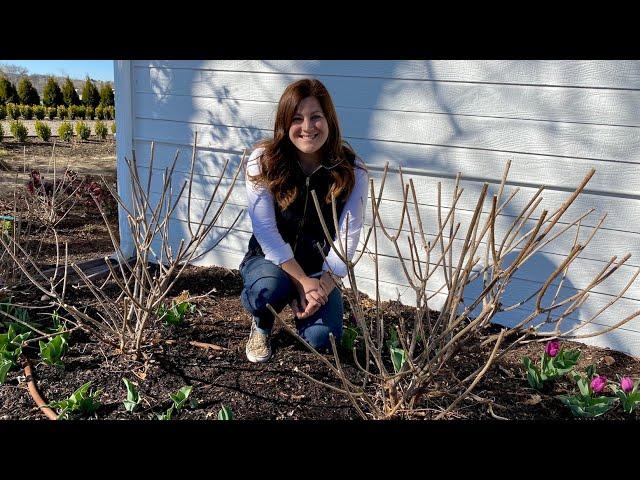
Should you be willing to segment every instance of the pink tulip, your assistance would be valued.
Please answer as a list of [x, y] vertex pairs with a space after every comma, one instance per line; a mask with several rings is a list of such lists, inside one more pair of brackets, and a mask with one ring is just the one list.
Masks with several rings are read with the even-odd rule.
[[633, 389], [633, 380], [629, 377], [623, 377], [620, 382], [621, 387], [624, 392], [627, 393], [631, 392]]
[[590, 384], [591, 388], [594, 393], [599, 393], [603, 390], [606, 385], [606, 377], [604, 376], [595, 376], [592, 380]]
[[556, 340], [551, 340], [553, 341], [548, 342], [545, 349], [545, 353], [550, 357], [554, 357], [558, 354], [560, 347], [560, 342]]

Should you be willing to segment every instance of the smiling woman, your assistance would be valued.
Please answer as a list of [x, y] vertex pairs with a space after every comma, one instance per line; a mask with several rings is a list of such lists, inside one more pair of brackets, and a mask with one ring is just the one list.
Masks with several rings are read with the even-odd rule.
[[[250, 362], [266, 362], [272, 355], [269, 336], [275, 319], [266, 304], [270, 305], [279, 313], [288, 303], [294, 311], [299, 334], [315, 348], [321, 350], [328, 347], [330, 332], [339, 341], [342, 334], [343, 299], [334, 279], [344, 277], [347, 273], [345, 265], [327, 243], [317, 211], [308, 200], [314, 190], [321, 201], [322, 218], [335, 242], [338, 235], [345, 240], [348, 259], [354, 255], [363, 222], [367, 196], [368, 176], [364, 163], [342, 138], [334, 105], [324, 85], [317, 80], [303, 79], [288, 86], [279, 101], [274, 128], [274, 137], [259, 143], [247, 162], [247, 200], [253, 231], [246, 254], [240, 265], [244, 286], [241, 295], [242, 304], [253, 318], [250, 336], [246, 346], [246, 355]], [[332, 197], [335, 198], [339, 227], [336, 232], [332, 211]]]

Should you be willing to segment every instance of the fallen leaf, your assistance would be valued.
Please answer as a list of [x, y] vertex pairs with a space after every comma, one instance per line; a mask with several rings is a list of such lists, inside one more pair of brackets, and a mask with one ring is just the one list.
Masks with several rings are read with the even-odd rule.
[[615, 363], [615, 359], [613, 357], [609, 356], [605, 356], [604, 358], [604, 362], [609, 366], [613, 365]]
[[539, 404], [542, 400], [541, 396], [537, 394], [533, 394], [530, 398], [524, 401], [523, 403], [527, 405], [535, 405]]

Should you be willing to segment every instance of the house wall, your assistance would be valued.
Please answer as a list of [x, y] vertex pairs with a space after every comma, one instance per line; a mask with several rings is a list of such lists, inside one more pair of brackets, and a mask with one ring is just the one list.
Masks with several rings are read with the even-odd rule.
[[[128, 195], [123, 157], [134, 148], [143, 175], [147, 175], [151, 141], [156, 145], [151, 189], [158, 194], [163, 170], [178, 149], [180, 153], [174, 184], [178, 190], [189, 168], [192, 145], [197, 131], [196, 181], [190, 214], [184, 201], [176, 211], [170, 229], [176, 244], [188, 232], [186, 221], [204, 210], [208, 188], [218, 181], [225, 158], [231, 161], [222, 181], [225, 186], [239, 164], [244, 149], [271, 135], [277, 100], [288, 83], [307, 76], [320, 79], [331, 93], [338, 113], [343, 134], [367, 164], [377, 186], [386, 161], [393, 171], [402, 166], [406, 181], [414, 180], [423, 222], [428, 235], [437, 231], [437, 183], [441, 183], [443, 204], [450, 204], [456, 172], [461, 172], [464, 192], [459, 204], [461, 228], [454, 242], [454, 252], [459, 251], [481, 187], [487, 181], [490, 195], [496, 193], [507, 160], [512, 162], [505, 195], [519, 187], [520, 191], [499, 219], [497, 233], [500, 238], [540, 184], [546, 185], [541, 208], [554, 212], [593, 166], [597, 173], [565, 216], [569, 222], [591, 208], [597, 209], [580, 224], [579, 239], [587, 238], [603, 212], [608, 213], [604, 226], [576, 261], [563, 283], [561, 299], [587, 285], [613, 255], [633, 254], [618, 273], [593, 289], [588, 301], [569, 320], [587, 319], [612, 300], [640, 266], [640, 67], [639, 61], [152, 61], [116, 61], [116, 106], [118, 130], [118, 175], [123, 195]], [[575, 228], [546, 247], [516, 274], [504, 303], [509, 305], [529, 296], [563, 260], [574, 241]], [[380, 285], [382, 298], [398, 298], [411, 305], [414, 297], [389, 241], [380, 239]], [[238, 268], [252, 230], [245, 211], [233, 230], [215, 249], [195, 262]], [[640, 356], [640, 317], [606, 335], [584, 341]], [[609, 326], [640, 309], [640, 280], [635, 283], [616, 304], [593, 322], [592, 330]], [[395, 172], [387, 179], [380, 214], [392, 228], [397, 225], [402, 188]], [[246, 206], [243, 175], [222, 217], [222, 225], [228, 225]], [[359, 289], [371, 295], [374, 291], [374, 262], [365, 254], [357, 267]], [[512, 311], [500, 313], [495, 320], [508, 326], [516, 323], [534, 309], [530, 302]], [[436, 275], [432, 290], [435, 294], [443, 277]], [[436, 294], [432, 304], [436, 308], [445, 296]], [[480, 288], [476, 284], [468, 288], [469, 297]], [[370, 207], [365, 225], [372, 224]], [[127, 225], [121, 215], [121, 230]], [[409, 254], [403, 243], [403, 256]], [[530, 225], [539, 217], [534, 213]]]

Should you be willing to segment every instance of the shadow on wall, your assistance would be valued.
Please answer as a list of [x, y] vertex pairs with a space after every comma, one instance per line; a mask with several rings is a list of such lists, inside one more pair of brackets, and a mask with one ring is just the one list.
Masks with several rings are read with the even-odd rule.
[[[443, 83], [436, 61], [385, 61], [375, 62], [307, 61], [280, 62], [264, 61], [258, 70], [274, 72], [288, 83], [304, 76], [317, 77], [326, 84], [335, 101], [345, 138], [353, 144], [366, 161], [382, 165], [386, 159], [392, 165], [433, 171], [440, 177], [431, 178], [434, 192], [436, 182], [445, 178], [453, 179], [459, 170], [464, 177], [477, 176], [500, 178], [504, 160], [518, 154], [509, 149], [507, 143], [496, 143], [496, 132], [486, 127], [490, 125], [509, 125], [508, 114], [518, 118], [520, 105], [514, 104], [508, 89], [493, 89], [498, 95], [491, 101], [500, 107], [502, 118], [491, 118], [491, 112], [464, 112], [464, 99], [487, 93], [487, 85], [480, 83]], [[198, 144], [215, 153], [208, 161], [219, 161], [226, 156], [237, 160], [239, 151], [272, 134], [261, 121], [242, 111], [242, 101], [234, 97], [228, 85], [215, 83], [214, 79], [197, 69], [180, 69], [180, 81], [192, 86], [192, 95], [174, 95], [174, 74], [171, 68], [152, 68], [150, 83], [158, 111], [187, 114], [190, 124], [176, 124], [176, 129], [185, 128], [191, 139], [198, 131]], [[600, 141], [597, 136], [589, 135], [591, 127], [575, 127], [556, 121], [531, 121], [530, 126], [541, 141], [526, 140], [541, 152], [554, 152], [560, 155], [573, 155], [577, 152], [597, 151], [605, 158], [609, 155], [615, 158], [621, 155], [620, 146]], [[560, 103], [556, 97], [537, 96], [535, 110], [560, 120], [564, 112], [569, 112], [575, 101], [569, 89]], [[427, 118], [437, 122], [437, 127], [423, 124], [397, 124], [398, 114], [393, 105], [404, 103], [398, 110], [411, 110], [410, 105], [414, 99], [416, 104], [428, 106], [427, 116], [414, 118]], [[540, 253], [528, 262], [540, 273], [537, 279], [544, 280], [543, 272], [554, 270], [553, 264]], [[274, 115], [280, 93], [266, 92], [273, 84], [256, 85], [258, 97], [272, 99]], [[577, 135], [565, 151], [550, 142], [562, 133]], [[465, 196], [476, 199], [482, 186], [481, 182], [465, 184]], [[213, 98], [195, 95], [201, 82], [207, 82]], [[549, 164], [549, 176], [561, 178], [564, 173], [560, 165]], [[470, 172], [465, 157], [486, 159], [486, 163], [478, 164]], [[519, 210], [509, 204], [503, 214], [512, 218], [518, 215]], [[425, 81], [393, 80], [400, 75], [407, 79], [413, 70], [415, 78], [429, 78]], [[359, 77], [359, 83], [367, 88], [349, 89], [354, 77]], [[175, 236], [179, 237], [189, 232], [176, 224]], [[462, 95], [455, 99], [449, 94], [454, 86]], [[564, 289], [574, 289], [569, 279], [564, 281]], [[427, 225], [436, 219], [427, 215], [424, 220]], [[188, 163], [189, 155], [183, 154], [180, 161]], [[370, 71], [358, 70], [358, 65], [365, 65]], [[337, 71], [344, 72], [344, 76], [331, 75]], [[475, 68], [482, 69], [482, 64], [474, 62]], [[497, 186], [493, 183], [489, 190], [495, 192]], [[480, 74], [491, 78], [490, 71]], [[420, 154], [404, 155], [411, 150]], [[518, 150], [516, 141], [511, 150]], [[204, 196], [206, 192], [201, 188], [199, 194]], [[505, 79], [504, 73], [500, 72], [499, 78]], [[290, 74], [303, 71], [304, 75]], [[494, 68], [487, 64], [486, 69]]]

